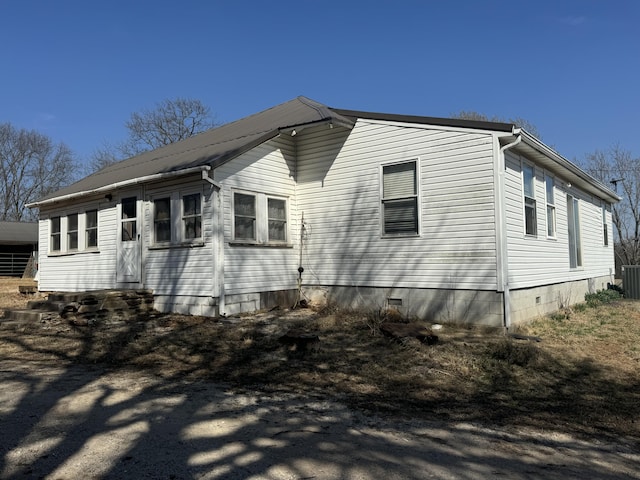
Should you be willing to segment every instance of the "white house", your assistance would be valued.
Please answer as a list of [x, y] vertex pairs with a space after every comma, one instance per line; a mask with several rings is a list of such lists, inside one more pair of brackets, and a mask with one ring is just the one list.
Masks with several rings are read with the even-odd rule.
[[383, 308], [390, 306], [431, 321], [456, 321], [506, 326], [584, 299], [584, 293], [604, 288], [612, 279], [614, 264], [610, 206], [618, 200], [616, 194], [527, 132], [511, 124], [373, 113], [330, 108], [302, 96], [270, 109], [208, 131], [195, 137], [119, 162], [30, 205], [40, 209], [39, 238], [40, 291], [76, 291], [100, 289], [141, 288], [153, 290], [156, 309], [210, 316], [255, 310], [294, 300], [300, 281], [302, 296], [356, 307]]

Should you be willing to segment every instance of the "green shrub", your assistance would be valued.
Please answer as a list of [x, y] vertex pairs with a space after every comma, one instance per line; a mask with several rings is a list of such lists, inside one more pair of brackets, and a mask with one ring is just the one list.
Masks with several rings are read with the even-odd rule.
[[611, 303], [611, 302], [621, 298], [620, 294], [618, 291], [611, 289], [601, 290], [594, 293], [589, 293], [585, 294], [585, 302], [588, 307], [596, 307], [602, 305]]

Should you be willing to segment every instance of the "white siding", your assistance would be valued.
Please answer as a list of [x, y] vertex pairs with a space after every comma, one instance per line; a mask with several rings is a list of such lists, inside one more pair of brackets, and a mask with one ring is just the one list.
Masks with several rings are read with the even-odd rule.
[[[39, 226], [39, 290], [44, 291], [76, 291], [115, 288], [115, 276], [116, 252], [115, 248], [116, 216], [116, 210], [113, 204], [101, 203], [96, 199], [68, 206], [41, 210]], [[89, 209], [98, 209], [98, 251], [88, 252], [64, 253], [50, 255], [49, 218], [57, 216], [64, 217], [68, 214], [75, 213], [81, 214]], [[79, 235], [84, 235], [84, 231], [79, 231]]]
[[[307, 231], [303, 260], [305, 284], [379, 287], [496, 289], [496, 262], [493, 153], [492, 138], [489, 134], [384, 124], [379, 122], [359, 121], [351, 133], [340, 129], [321, 128], [311, 131], [305, 130], [298, 146], [298, 209], [304, 215]], [[381, 232], [380, 164], [408, 160], [419, 159], [420, 236], [415, 237], [383, 238]]]
[[[578, 280], [609, 275], [613, 264], [613, 243], [610, 236], [609, 247], [604, 247], [603, 242], [602, 213], [600, 200], [577, 190], [575, 187], [567, 188], [566, 183], [562, 178], [555, 177], [555, 200], [557, 223], [557, 238], [547, 238], [545, 191], [544, 179], [546, 172], [536, 166], [535, 191], [537, 210], [537, 236], [526, 236], [524, 232], [524, 214], [522, 186], [521, 163], [527, 159], [511, 152], [507, 152], [505, 186], [509, 271], [509, 284], [512, 289]], [[580, 229], [582, 245], [582, 268], [570, 269], [569, 257], [567, 212], [567, 193], [579, 199], [580, 219]]]
[[[213, 207], [211, 203], [213, 196], [212, 186], [199, 179], [188, 181], [165, 182], [146, 187], [143, 209], [144, 227], [144, 262], [143, 267], [144, 287], [152, 289], [155, 295], [213, 297], [214, 268], [213, 231]], [[202, 229], [203, 241], [188, 245], [176, 245], [158, 248], [153, 242], [153, 198], [168, 196], [176, 192], [179, 204], [182, 194], [203, 193], [202, 212]], [[179, 222], [180, 212], [171, 212]]]
[[[295, 197], [295, 152], [291, 140], [285, 137], [272, 140], [215, 169], [214, 178], [223, 185], [225, 251], [224, 256], [224, 277], [226, 294], [237, 294], [291, 289], [296, 288], [297, 282], [298, 255], [296, 249], [299, 225]], [[286, 246], [277, 247], [260, 245], [242, 245], [232, 240], [232, 226], [234, 219], [232, 208], [232, 196], [235, 189], [245, 192], [278, 196], [287, 198], [288, 218], [288, 241]]]

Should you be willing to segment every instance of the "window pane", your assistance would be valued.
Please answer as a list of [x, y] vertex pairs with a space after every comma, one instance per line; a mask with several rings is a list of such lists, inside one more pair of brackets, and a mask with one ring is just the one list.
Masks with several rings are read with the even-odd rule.
[[192, 194], [190, 195], [185, 195], [183, 198], [183, 210], [185, 216], [199, 215], [201, 213], [200, 196], [199, 194]]
[[246, 216], [255, 217], [255, 198], [253, 195], [249, 195], [236, 193], [234, 195], [234, 211], [235, 215], [241, 215]]
[[412, 196], [416, 194], [416, 162], [408, 162], [400, 164], [383, 166], [383, 198], [388, 198]]
[[556, 237], [556, 214], [554, 206], [548, 205], [547, 208], [547, 225], [548, 229], [547, 233], [549, 237]]
[[89, 228], [96, 228], [98, 219], [97, 218], [97, 210], [91, 210], [86, 212], [86, 227]]
[[170, 198], [164, 198], [160, 199], [154, 200], [154, 220], [159, 221], [170, 220], [171, 215], [170, 202]]
[[534, 198], [534, 171], [533, 167], [525, 165], [523, 168], [523, 174], [524, 192], [525, 196]]
[[73, 250], [78, 248], [78, 236], [77, 231], [73, 232], [68, 233], [68, 248], [69, 250]]
[[60, 234], [53, 234], [51, 238], [52, 247], [52, 251], [59, 251], [61, 247], [60, 242]]
[[271, 219], [286, 220], [286, 215], [285, 200], [269, 198], [268, 201], [268, 218]]
[[407, 233], [417, 233], [418, 229], [417, 222], [417, 198], [392, 200], [383, 202], [384, 212], [384, 234]]
[[526, 197], [525, 202], [525, 215], [526, 235], [536, 235], [537, 233], [536, 208], [536, 204], [535, 200]]
[[169, 220], [161, 220], [154, 223], [154, 237], [156, 242], [171, 242], [171, 224]]
[[122, 241], [135, 241], [137, 232], [136, 231], [136, 220], [130, 220], [122, 222], [122, 226], [121, 237]]
[[195, 239], [201, 237], [201, 216], [195, 216], [193, 217], [189, 217], [184, 220], [185, 230], [185, 239]]
[[78, 227], [78, 215], [76, 214], [72, 214], [68, 216], [67, 223], [67, 227], [69, 231], [77, 231]]
[[136, 213], [136, 207], [137, 197], [130, 197], [122, 199], [122, 218], [125, 219], [136, 218], [137, 214]]
[[269, 220], [269, 241], [286, 241], [286, 223], [282, 221], [274, 220]]
[[86, 231], [86, 243], [87, 247], [96, 247], [97, 245], [97, 229], [91, 229]]
[[255, 219], [246, 217], [235, 216], [235, 238], [238, 239], [251, 240], [255, 239]]
[[52, 234], [55, 233], [60, 233], [60, 226], [61, 222], [60, 221], [60, 217], [53, 217], [51, 220], [51, 230]]
[[555, 204], [554, 197], [554, 179], [550, 177], [549, 176], [546, 180], [546, 191], [547, 203], [551, 204]]

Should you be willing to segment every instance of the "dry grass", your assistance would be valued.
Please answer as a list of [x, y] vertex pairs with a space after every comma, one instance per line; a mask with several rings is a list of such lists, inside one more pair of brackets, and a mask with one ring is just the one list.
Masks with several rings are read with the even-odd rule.
[[[570, 312], [567, 318], [543, 318], [522, 328], [520, 332], [543, 338], [541, 343], [505, 338], [501, 331], [484, 328], [446, 325], [435, 347], [410, 341], [398, 343], [381, 336], [366, 314], [307, 310], [266, 312], [222, 322], [210, 318], [164, 315], [147, 321], [115, 326], [75, 327], [62, 322], [0, 330], [0, 359], [45, 360], [53, 362], [76, 362], [142, 369], [169, 378], [222, 381], [236, 386], [331, 395], [356, 407], [391, 414], [559, 429], [584, 436], [627, 436], [640, 439], [640, 337], [640, 303], [621, 300], [613, 304]], [[321, 336], [321, 349], [303, 355], [287, 351], [277, 339], [290, 328], [300, 328]], [[1, 306], [26, 300], [2, 293]]]

